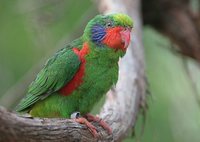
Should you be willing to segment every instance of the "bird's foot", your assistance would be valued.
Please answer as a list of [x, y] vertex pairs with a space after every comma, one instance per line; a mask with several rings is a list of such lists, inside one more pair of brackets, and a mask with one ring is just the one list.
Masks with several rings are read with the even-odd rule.
[[72, 120], [73, 118], [75, 122], [76, 120], [76, 122], [81, 124], [85, 124], [91, 133], [95, 138], [99, 137], [99, 135], [98, 135], [96, 127], [89, 122], [86, 118], [82, 117], [81, 118], [80, 112], [76, 112], [71, 115]]
[[84, 116], [89, 122], [93, 121], [99, 123], [99, 125], [103, 127], [104, 129], [108, 131], [109, 134], [112, 134], [112, 130], [108, 124], [100, 118], [98, 116], [94, 116], [88, 113], [89, 114], [87, 114]]
[[85, 124], [88, 128], [93, 136], [96, 138], [98, 137], [98, 134], [95, 126], [92, 125], [86, 118], [80, 117], [79, 118], [75, 118], [75, 121], [81, 124]]

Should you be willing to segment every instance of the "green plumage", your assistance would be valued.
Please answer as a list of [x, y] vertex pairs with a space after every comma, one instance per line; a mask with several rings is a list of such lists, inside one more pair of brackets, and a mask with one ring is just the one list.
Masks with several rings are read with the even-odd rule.
[[[91, 39], [92, 34], [91, 30], [92, 26], [96, 24], [97, 20], [94, 18], [87, 26], [84, 33], [82, 37], [76, 40], [69, 44], [64, 48], [59, 51], [51, 58], [47, 62], [42, 70], [38, 74], [36, 78], [30, 85], [27, 93], [16, 108], [16, 111], [21, 112], [29, 112], [32, 116], [43, 117], [69, 117], [73, 112], [78, 111], [84, 114], [90, 112], [94, 104], [117, 82], [118, 76], [118, 59], [126, 53], [121, 50], [117, 50], [113, 48], [110, 48], [105, 45], [92, 42]], [[85, 57], [86, 62], [84, 68], [85, 68], [84, 73], [83, 80], [80, 86], [77, 87], [70, 95], [66, 96], [60, 94], [59, 90], [71, 81], [76, 74], [82, 64], [80, 59], [77, 54], [74, 53], [73, 48], [77, 48], [81, 50], [84, 43], [87, 43], [89, 48], [89, 53]], [[113, 19], [114, 15], [111, 15], [106, 18]], [[97, 18], [100, 21], [104, 19], [101, 16]], [[133, 24], [129, 22], [129, 25]], [[117, 15], [119, 19], [119, 14]]]

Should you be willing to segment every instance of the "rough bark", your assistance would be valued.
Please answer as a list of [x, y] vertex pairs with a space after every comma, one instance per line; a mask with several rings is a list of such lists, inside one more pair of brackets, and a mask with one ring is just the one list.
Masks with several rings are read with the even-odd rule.
[[[84, 125], [81, 125], [69, 119], [47, 119], [31, 118], [21, 117], [13, 113], [8, 112], [8, 111], [1, 107], [0, 108], [0, 140], [2, 142], [50, 142], [48, 141], [57, 142], [68, 141], [71, 142], [78, 141], [85, 142], [91, 142], [98, 141], [91, 134]], [[100, 138], [101, 141], [112, 141], [112, 135], [109, 136], [103, 129], [97, 126], [99, 133], [101, 137]]]
[[100, 137], [95, 139], [86, 128], [85, 126], [72, 121], [67, 119], [50, 119], [28, 118], [24, 118], [16, 115], [16, 114], [8, 112], [4, 108], [0, 108], [0, 142], [18, 142], [35, 141], [39, 142], [52, 141], [58, 142], [67, 141], [84, 141], [88, 142], [99, 141], [119, 141], [124, 138], [127, 134], [128, 130], [134, 126], [137, 116], [140, 107], [145, 105], [145, 92], [146, 88], [145, 83], [143, 49], [141, 35], [142, 35], [141, 30], [140, 7], [140, 0], [103, 0], [99, 1], [99, 10], [104, 13], [113, 12], [121, 12], [129, 14], [133, 18], [135, 22], [134, 31], [132, 34], [132, 41], [126, 54], [124, 58], [120, 60], [119, 64], [120, 68], [119, 75], [119, 79], [117, 84], [115, 88], [108, 92], [106, 101], [99, 116], [109, 124], [113, 131], [113, 135], [109, 135], [103, 129], [95, 124], [93, 125], [97, 126]]

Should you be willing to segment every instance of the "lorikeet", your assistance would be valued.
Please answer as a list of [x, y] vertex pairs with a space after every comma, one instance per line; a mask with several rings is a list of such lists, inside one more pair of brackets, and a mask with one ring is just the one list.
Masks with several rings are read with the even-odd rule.
[[90, 112], [95, 103], [117, 82], [118, 76], [118, 61], [120, 57], [124, 56], [125, 53], [130, 41], [130, 33], [133, 26], [132, 18], [124, 14], [116, 13], [117, 14], [101, 15], [95, 16], [87, 25], [82, 36], [68, 44], [47, 61], [42, 70], [38, 74], [35, 80], [30, 84], [26, 96], [21, 101], [16, 108], [16, 111], [21, 112], [28, 112], [34, 117], [69, 117], [73, 112], [78, 111], [83, 115]]

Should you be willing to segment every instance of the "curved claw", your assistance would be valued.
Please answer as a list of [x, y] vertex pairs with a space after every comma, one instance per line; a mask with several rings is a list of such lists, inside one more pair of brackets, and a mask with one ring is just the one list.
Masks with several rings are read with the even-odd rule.
[[112, 134], [112, 130], [108, 124], [100, 118], [96, 116], [94, 116], [88, 113], [88, 115], [87, 113], [84, 117], [89, 121], [91, 121], [98, 122], [100, 126], [101, 126], [106, 130], [107, 130], [109, 134]]
[[75, 118], [74, 120], [79, 123], [81, 124], [85, 124], [88, 128], [92, 135], [96, 138], [99, 136], [97, 132], [96, 127], [91, 124], [86, 118], [81, 117], [79, 118]]
[[101, 119], [99, 122], [100, 125], [106, 130], [107, 130], [109, 134], [112, 134], [112, 130], [108, 124], [104, 121]]

